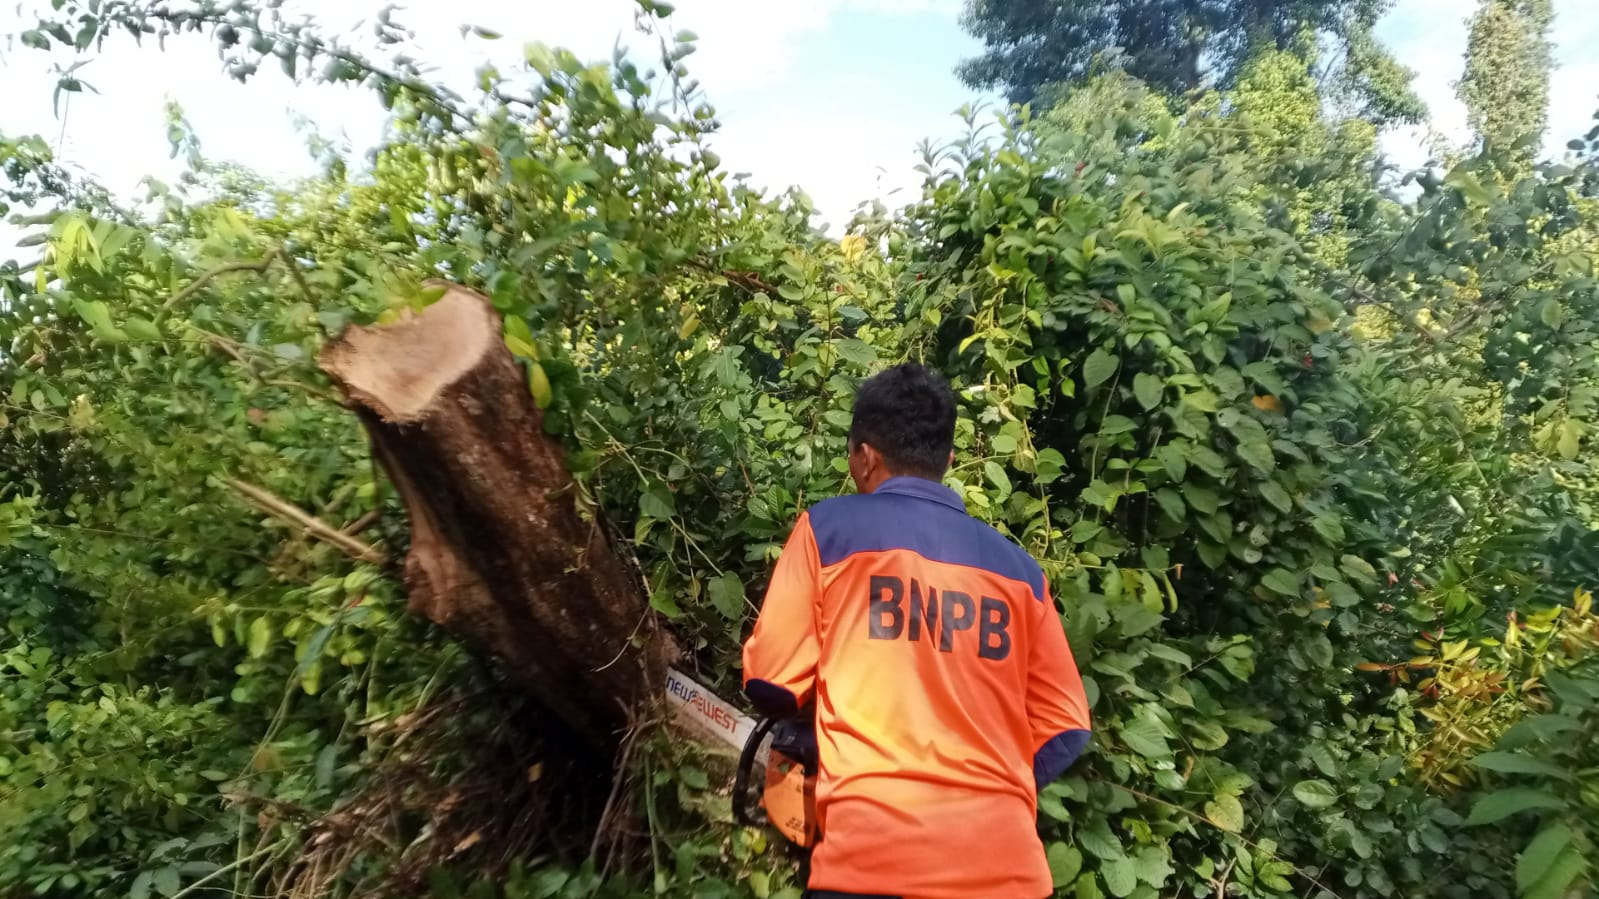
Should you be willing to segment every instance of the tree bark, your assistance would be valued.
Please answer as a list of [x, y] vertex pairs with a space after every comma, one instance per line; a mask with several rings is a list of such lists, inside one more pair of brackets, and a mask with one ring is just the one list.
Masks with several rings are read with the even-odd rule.
[[546, 434], [524, 374], [502, 340], [502, 321], [482, 295], [448, 284], [444, 296], [422, 312], [390, 325], [351, 329], [325, 347], [319, 364], [342, 390], [371, 437], [374, 453], [395, 485], [411, 521], [411, 544], [404, 568], [410, 608], [496, 660], [510, 678], [596, 748], [614, 746], [635, 708], [656, 699], [676, 650], [645, 603], [637, 576], [612, 550], [598, 522], [581, 517], [560, 441]]

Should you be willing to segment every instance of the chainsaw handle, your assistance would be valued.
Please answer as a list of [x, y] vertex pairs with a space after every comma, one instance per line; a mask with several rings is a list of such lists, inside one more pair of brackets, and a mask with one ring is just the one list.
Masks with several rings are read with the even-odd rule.
[[736, 820], [747, 826], [759, 826], [760, 822], [753, 820], [748, 810], [748, 786], [756, 755], [760, 746], [775, 723], [775, 719], [763, 718], [754, 728], [741, 751], [733, 788], [733, 810]]

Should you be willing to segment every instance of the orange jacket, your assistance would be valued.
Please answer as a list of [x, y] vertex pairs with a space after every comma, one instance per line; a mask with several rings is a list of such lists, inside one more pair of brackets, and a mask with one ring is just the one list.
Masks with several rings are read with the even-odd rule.
[[1037, 790], [1061, 774], [1087, 745], [1090, 726], [1086, 695], [1043, 573], [1029, 555], [989, 526], [969, 516], [956, 493], [930, 480], [902, 477], [887, 480], [873, 493], [825, 500], [801, 515], [777, 564], [762, 610], [742, 654], [745, 692], [764, 715], [785, 716], [815, 700], [820, 760], [816, 799], [821, 838], [812, 855], [811, 889], [897, 895], [910, 899], [1038, 899], [1051, 893], [1051, 878], [1036, 827]]

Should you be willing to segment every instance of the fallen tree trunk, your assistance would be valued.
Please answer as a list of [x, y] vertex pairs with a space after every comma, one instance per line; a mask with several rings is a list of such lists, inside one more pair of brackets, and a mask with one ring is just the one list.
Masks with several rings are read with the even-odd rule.
[[581, 517], [560, 441], [546, 434], [523, 372], [503, 342], [501, 321], [485, 297], [451, 284], [442, 298], [422, 312], [392, 325], [350, 329], [323, 349], [320, 366], [342, 390], [368, 431], [377, 457], [395, 485], [411, 520], [411, 544], [404, 568], [410, 608], [493, 657], [511, 678], [594, 747], [613, 746], [635, 708], [656, 698], [676, 648], [652, 617], [636, 575], [617, 557], [598, 523]]

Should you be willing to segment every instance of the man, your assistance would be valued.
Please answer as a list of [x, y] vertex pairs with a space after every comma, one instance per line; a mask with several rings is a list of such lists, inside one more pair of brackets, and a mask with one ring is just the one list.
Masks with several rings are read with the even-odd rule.
[[824, 500], [801, 515], [777, 564], [756, 628], [744, 648], [744, 690], [763, 715], [782, 718], [815, 703], [820, 763], [815, 799], [821, 834], [811, 859], [810, 897], [886, 896], [913, 899], [1041, 899], [1053, 890], [1036, 823], [1037, 791], [1068, 768], [1088, 742], [1090, 725], [1086, 697], [1056, 608], [1037, 562], [997, 531], [967, 515], [960, 497], [940, 482], [953, 461], [955, 398], [940, 376], [908, 363], [866, 380], [856, 398], [849, 441], [849, 470], [860, 494]]

